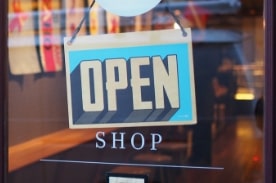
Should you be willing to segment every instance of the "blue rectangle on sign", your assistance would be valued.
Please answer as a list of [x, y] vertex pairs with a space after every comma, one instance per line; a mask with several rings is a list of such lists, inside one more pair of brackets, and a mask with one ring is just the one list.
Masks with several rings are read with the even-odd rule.
[[[88, 46], [98, 41], [107, 41], [103, 35], [96, 39], [94, 36], [90, 44], [87, 40], [78, 42], [75, 46], [65, 46], [67, 85], [69, 120], [70, 128], [79, 128], [125, 126], [179, 125], [196, 123], [196, 114], [193, 71], [192, 52], [190, 39], [180, 37], [180, 39], [174, 38], [171, 40], [158, 40], [162, 34], [171, 34], [171, 31], [163, 31], [139, 33], [127, 33], [131, 38], [143, 35], [143, 38], [149, 37], [143, 41], [140, 39], [129, 39], [129, 46], [126, 42], [124, 36], [120, 35], [119, 42], [117, 36], [111, 40], [110, 46], [103, 44], [97, 44], [100, 46]], [[77, 44], [82, 44], [82, 46], [77, 46]]]

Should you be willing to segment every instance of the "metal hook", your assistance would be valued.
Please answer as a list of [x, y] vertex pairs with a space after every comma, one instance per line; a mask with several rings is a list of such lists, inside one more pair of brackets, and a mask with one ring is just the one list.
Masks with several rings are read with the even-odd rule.
[[170, 8], [169, 5], [169, 1], [171, 0], [166, 0], [166, 9], [170, 14], [173, 18], [176, 23], [177, 23], [181, 30], [184, 37], [188, 36], [187, 35], [187, 33], [181, 23], [179, 19], [175, 14]]

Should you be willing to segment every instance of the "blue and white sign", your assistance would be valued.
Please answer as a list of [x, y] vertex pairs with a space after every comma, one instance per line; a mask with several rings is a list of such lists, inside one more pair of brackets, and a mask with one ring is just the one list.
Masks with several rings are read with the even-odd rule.
[[196, 123], [196, 113], [194, 83], [193, 61], [190, 29], [185, 29], [188, 35], [184, 38], [180, 30], [167, 30], [139, 32], [77, 37], [73, 44], [70, 45], [66, 44], [70, 39], [70, 37], [65, 38], [65, 49], [66, 70], [69, 122], [70, 128], [116, 127], [139, 126], [182, 125]]

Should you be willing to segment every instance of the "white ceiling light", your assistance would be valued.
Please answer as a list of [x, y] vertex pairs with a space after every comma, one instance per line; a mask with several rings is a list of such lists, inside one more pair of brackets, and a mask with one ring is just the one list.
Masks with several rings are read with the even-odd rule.
[[96, 0], [104, 9], [114, 14], [121, 16], [134, 16], [142, 14], [150, 10], [156, 6], [160, 1], [161, 0]]

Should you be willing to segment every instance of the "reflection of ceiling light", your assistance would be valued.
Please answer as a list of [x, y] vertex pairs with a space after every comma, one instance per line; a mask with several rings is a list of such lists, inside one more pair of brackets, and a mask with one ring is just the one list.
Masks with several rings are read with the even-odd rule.
[[238, 100], [254, 100], [255, 98], [255, 96], [252, 90], [246, 89], [238, 89], [237, 93], [235, 95], [235, 99]]
[[106, 0], [97, 0], [97, 4], [98, 2], [105, 10], [109, 11], [114, 14], [121, 16], [131, 17], [134, 16], [142, 14], [149, 11], [150, 10], [156, 6], [161, 1], [159, 0], [118, 0], [114, 1]]
[[256, 70], [252, 72], [254, 73], [253, 74], [256, 76], [263, 76], [264, 74], [263, 70]]
[[255, 99], [255, 98], [254, 94], [250, 93], [238, 93], [235, 95], [235, 99], [238, 100], [251, 100]]

